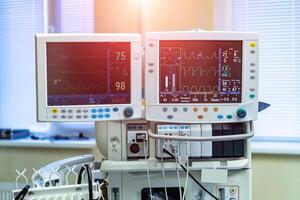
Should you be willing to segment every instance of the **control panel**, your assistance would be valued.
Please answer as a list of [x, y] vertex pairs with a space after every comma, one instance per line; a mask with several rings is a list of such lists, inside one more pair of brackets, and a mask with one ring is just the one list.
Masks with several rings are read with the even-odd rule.
[[147, 132], [147, 124], [131, 124], [127, 125], [127, 159], [143, 159], [147, 157], [148, 159], [149, 155], [149, 142]]
[[[183, 156], [187, 156], [192, 159], [211, 158], [235, 158], [244, 156], [245, 148], [245, 140], [223, 141], [219, 141], [215, 142], [209, 141], [205, 141], [201, 142], [193, 141], [163, 140], [157, 140], [156, 145], [156, 156], [159, 158], [169, 158], [171, 157], [163, 152], [163, 148], [167, 150], [175, 155], [185, 157]], [[156, 133], [159, 135], [187, 136], [202, 137], [229, 135], [246, 134], [246, 128], [244, 123], [219, 123], [215, 124], [161, 124], [157, 125], [156, 129]]]
[[141, 104], [142, 100], [142, 77], [141, 38], [139, 34], [36, 34], [36, 41], [37, 105], [38, 121], [97, 121], [118, 120], [137, 119], [142, 117], [142, 108]]
[[145, 74], [146, 118], [147, 120], [180, 123], [220, 123], [250, 121], [257, 119], [258, 67], [258, 38], [257, 34], [248, 33], [226, 32], [210, 32], [202, 31], [194, 32], [168, 32], [146, 33], [146, 67]]
[[141, 114], [140, 111], [141, 113], [139, 106], [114, 106], [110, 107], [106, 106], [105, 107], [100, 107], [55, 107], [47, 108], [47, 111], [48, 119], [52, 121], [66, 121], [64, 120], [73, 121], [92, 121], [107, 120], [111, 120], [120, 119], [118, 118], [126, 119], [139, 118]]

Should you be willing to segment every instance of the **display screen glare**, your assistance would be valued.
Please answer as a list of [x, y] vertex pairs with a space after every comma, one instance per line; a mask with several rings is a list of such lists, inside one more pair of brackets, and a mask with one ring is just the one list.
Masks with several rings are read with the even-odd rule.
[[130, 42], [46, 42], [47, 82], [48, 106], [77, 105], [121, 104], [130, 104], [130, 98]]
[[162, 103], [241, 103], [242, 83], [242, 41], [212, 41], [186, 40], [172, 41], [162, 40], [160, 44], [159, 54], [160, 58], [160, 66], [159, 73], [160, 81], [159, 102]]

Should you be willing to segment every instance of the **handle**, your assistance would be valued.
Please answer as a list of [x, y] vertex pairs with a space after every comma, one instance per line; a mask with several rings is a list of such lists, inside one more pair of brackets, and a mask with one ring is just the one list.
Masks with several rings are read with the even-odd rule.
[[247, 134], [238, 134], [234, 135], [218, 136], [201, 137], [185, 136], [177, 136], [171, 135], [173, 136], [167, 135], [160, 135], [154, 134], [150, 128], [148, 130], [148, 134], [150, 138], [157, 139], [170, 140], [174, 140], [193, 141], [226, 141], [237, 140], [241, 140], [250, 138], [254, 136], [254, 132], [251, 132]]

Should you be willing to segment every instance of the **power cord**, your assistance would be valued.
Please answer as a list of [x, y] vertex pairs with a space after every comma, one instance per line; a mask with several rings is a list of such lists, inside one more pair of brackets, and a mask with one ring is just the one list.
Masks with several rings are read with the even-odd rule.
[[[179, 163], [181, 167], [190, 177], [191, 178], [193, 179], [198, 186], [208, 194], [214, 199], [217, 200], [221, 200], [218, 198], [204, 187], [190, 172], [188, 172], [186, 168], [180, 163]], [[175, 157], [174, 155], [167, 150], [165, 149], [163, 149], [164, 153], [168, 154], [168, 155], [174, 159]]]

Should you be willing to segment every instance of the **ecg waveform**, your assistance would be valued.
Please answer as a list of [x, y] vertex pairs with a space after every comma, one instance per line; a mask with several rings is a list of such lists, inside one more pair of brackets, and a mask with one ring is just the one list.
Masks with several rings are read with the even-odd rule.
[[181, 66], [180, 69], [180, 71], [184, 78], [185, 77], [192, 77], [190, 78], [198, 77], [196, 78], [203, 77], [214, 76], [214, 77], [218, 76], [218, 75], [220, 71], [218, 67], [219, 66], [213, 66], [209, 68], [202, 66]]
[[185, 92], [198, 93], [207, 93], [211, 94], [219, 92], [219, 88], [218, 86], [204, 85], [191, 85], [193, 86], [186, 85], [182, 85], [181, 87], [181, 91]]
[[84, 83], [80, 82], [74, 83], [76, 82], [69, 82], [61, 80], [57, 79], [59, 80], [49, 80], [49, 83], [55, 85], [61, 89], [61, 90], [70, 92], [75, 91], [80, 91], [84, 90], [93, 91], [97, 90], [99, 91], [103, 90], [105, 91], [107, 87], [108, 86], [104, 83], [96, 83], [90, 82]]
[[209, 60], [218, 59], [218, 55], [217, 51], [212, 51], [214, 52], [210, 55], [204, 55], [206, 54], [202, 51], [198, 52], [192, 51], [188, 52], [184, 51], [182, 53], [182, 59], [186, 60], [190, 60], [192, 59], [197, 60], [204, 59], [202, 60], [207, 60], [207, 59]]

